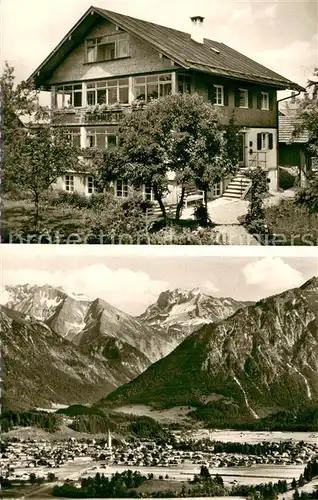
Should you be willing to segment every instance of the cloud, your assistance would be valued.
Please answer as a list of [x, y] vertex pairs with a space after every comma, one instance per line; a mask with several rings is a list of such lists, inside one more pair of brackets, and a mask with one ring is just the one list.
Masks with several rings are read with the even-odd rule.
[[258, 52], [258, 58], [259, 62], [271, 68], [277, 72], [293, 80], [298, 81], [300, 84], [305, 85], [309, 76], [312, 75], [314, 67], [317, 66], [317, 58], [318, 36], [317, 33], [307, 40], [298, 40], [296, 39], [292, 42], [279, 48], [277, 48], [270, 50], [265, 50]]
[[268, 292], [275, 293], [279, 293], [287, 289], [300, 286], [306, 280], [302, 274], [302, 273], [283, 261], [283, 259], [275, 257], [268, 257], [261, 260], [247, 264], [242, 270], [243, 275], [247, 284], [250, 285], [254, 285], [260, 287]]
[[138, 271], [133, 271], [124, 268], [113, 270], [102, 264], [97, 264], [69, 271], [65, 270], [59, 270], [51, 272], [32, 268], [22, 268], [18, 270], [12, 269], [6, 269], [3, 271], [2, 282], [3, 285], [33, 284], [42, 285], [48, 284], [52, 286], [60, 286], [71, 292], [83, 294], [88, 296], [94, 299], [98, 297], [103, 299], [115, 306], [128, 312], [127, 307], [134, 313], [138, 309], [150, 304], [156, 300], [160, 292], [168, 288], [168, 283], [164, 281], [152, 279], [146, 272]]
[[202, 287], [202, 290], [207, 292], [210, 293], [215, 293], [219, 291], [219, 290], [214, 283], [209, 280], [207, 280]]

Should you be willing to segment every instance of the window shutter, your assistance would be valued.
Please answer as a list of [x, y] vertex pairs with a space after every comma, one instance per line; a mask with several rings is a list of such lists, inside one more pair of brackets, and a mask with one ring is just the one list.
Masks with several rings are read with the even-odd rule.
[[270, 133], [268, 135], [268, 146], [271, 151], [273, 148], [273, 135], [274, 134]]
[[228, 106], [229, 104], [229, 95], [228, 88], [224, 86], [223, 90], [224, 94], [224, 106]]
[[253, 108], [253, 93], [252, 89], [249, 89], [248, 92], [248, 106], [249, 108]]
[[262, 138], [261, 140], [262, 135], [263, 134], [259, 133], [257, 135], [257, 149], [259, 152], [262, 148]]
[[273, 106], [274, 96], [272, 91], [269, 91], [269, 109], [272, 110], [273, 110]]
[[235, 89], [235, 107], [239, 107], [240, 103], [240, 93], [238, 89]]
[[209, 101], [213, 104], [215, 103], [216, 95], [216, 90], [213, 84], [210, 88], [209, 86], [208, 93], [208, 97]]
[[258, 92], [257, 97], [257, 109], [261, 109], [261, 105], [262, 97], [261, 92]]

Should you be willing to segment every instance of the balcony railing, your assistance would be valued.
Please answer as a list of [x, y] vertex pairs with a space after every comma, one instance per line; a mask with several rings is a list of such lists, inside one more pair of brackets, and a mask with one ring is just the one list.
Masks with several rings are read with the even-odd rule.
[[124, 118], [124, 114], [123, 110], [118, 110], [114, 111], [109, 111], [98, 113], [85, 113], [85, 117], [84, 122], [87, 123], [117, 123], [123, 119]]
[[256, 167], [261, 168], [265, 170], [267, 169], [267, 155], [266, 151], [261, 151], [259, 152], [253, 152], [249, 160], [249, 165], [251, 168]]
[[55, 109], [51, 110], [51, 120], [54, 125], [74, 125], [97, 124], [118, 124], [124, 117], [128, 113], [130, 113], [132, 108], [126, 106], [121, 109], [117, 107], [113, 109], [101, 110], [93, 110], [90, 108], [75, 108]]

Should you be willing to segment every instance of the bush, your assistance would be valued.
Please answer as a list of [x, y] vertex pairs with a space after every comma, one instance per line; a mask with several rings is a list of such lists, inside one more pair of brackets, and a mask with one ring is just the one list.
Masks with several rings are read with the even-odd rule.
[[292, 200], [281, 200], [280, 205], [268, 207], [265, 212], [270, 233], [274, 235], [273, 244], [278, 245], [299, 245], [316, 246], [318, 243], [318, 214], [309, 214], [307, 209]]
[[119, 244], [131, 244], [148, 243], [148, 227], [150, 223], [143, 210], [143, 201], [141, 197], [133, 194], [123, 201], [115, 197], [109, 193], [105, 193], [103, 205], [92, 205], [92, 212], [88, 215], [87, 226], [88, 243]]
[[291, 189], [295, 187], [298, 183], [298, 171], [296, 174], [295, 169], [291, 169], [279, 167], [279, 187], [284, 190]]
[[207, 207], [201, 202], [195, 207], [193, 214], [194, 218], [200, 225], [205, 226], [212, 223], [211, 219], [209, 215]]
[[309, 178], [308, 181], [307, 186], [299, 191], [296, 197], [296, 202], [303, 206], [307, 209], [310, 214], [317, 213], [318, 211], [318, 176], [317, 174]]
[[60, 190], [55, 192], [52, 192], [48, 199], [48, 203], [54, 206], [57, 206], [62, 204], [66, 204], [75, 208], [88, 208], [89, 202], [89, 198], [84, 195], [79, 193], [75, 191], [71, 192]]
[[171, 225], [161, 229], [158, 231], [150, 235], [150, 244], [159, 245], [213, 245], [218, 244], [217, 242], [216, 235], [212, 228], [205, 228], [201, 227], [193, 228], [179, 226], [175, 225]]

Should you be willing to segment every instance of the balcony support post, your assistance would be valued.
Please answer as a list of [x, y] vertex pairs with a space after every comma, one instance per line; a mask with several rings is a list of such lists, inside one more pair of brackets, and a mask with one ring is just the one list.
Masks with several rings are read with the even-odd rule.
[[81, 128], [80, 126], [80, 145], [82, 149], [85, 149], [87, 146], [87, 136], [86, 129], [83, 125]]
[[133, 82], [133, 78], [131, 75], [128, 80], [129, 80], [129, 85], [128, 89], [129, 93], [128, 98], [130, 106], [134, 100], [134, 95]]
[[175, 95], [177, 92], [176, 75], [176, 71], [172, 72], [172, 76], [171, 91], [172, 95]]

